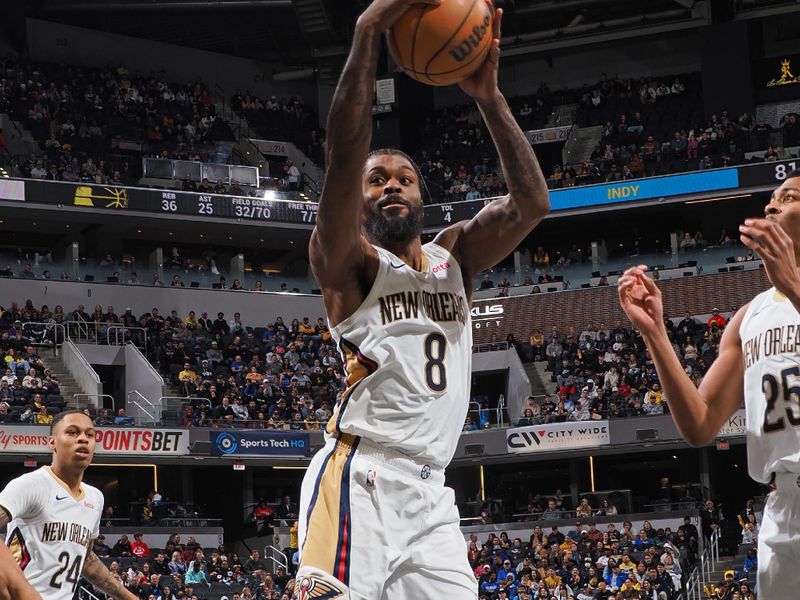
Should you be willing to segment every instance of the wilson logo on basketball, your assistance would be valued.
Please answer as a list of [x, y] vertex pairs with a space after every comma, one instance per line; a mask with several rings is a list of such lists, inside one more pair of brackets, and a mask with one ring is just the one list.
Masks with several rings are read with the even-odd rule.
[[456, 46], [449, 50], [449, 54], [458, 62], [462, 62], [479, 46], [481, 41], [486, 35], [490, 25], [490, 15], [486, 14], [482, 24], [474, 26], [471, 33]]

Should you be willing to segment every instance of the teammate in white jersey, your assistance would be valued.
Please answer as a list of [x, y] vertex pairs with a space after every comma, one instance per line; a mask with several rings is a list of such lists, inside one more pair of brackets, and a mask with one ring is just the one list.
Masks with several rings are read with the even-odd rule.
[[66, 411], [56, 416], [51, 426], [50, 447], [52, 451], [52, 464], [14, 479], [0, 492], [0, 528], [7, 527], [6, 545], [27, 580], [44, 600], [71, 600], [76, 591], [79, 578], [83, 576], [94, 586], [116, 600], [138, 600], [108, 570], [92, 550], [93, 541], [98, 537], [104, 501], [102, 493], [98, 489], [83, 483], [83, 475], [93, 458], [95, 446], [95, 433], [93, 421], [81, 411]]
[[495, 264], [513, 251], [550, 209], [546, 183], [531, 148], [497, 86], [501, 13], [486, 0], [486, 10], [495, 14], [492, 46], [485, 62], [460, 88], [475, 100], [498, 151], [509, 194], [488, 204], [472, 220], [453, 224], [423, 247], [420, 236], [426, 190], [420, 171], [410, 157], [396, 149], [369, 153], [372, 133], [372, 101], [381, 36], [412, 4], [438, 5], [441, 0], [375, 0], [358, 20], [351, 51], [332, 101], [327, 123], [327, 174], [309, 250], [312, 268], [321, 288], [332, 333], [346, 359], [347, 383], [328, 426], [326, 447], [314, 457], [303, 482], [299, 525], [300, 565], [295, 586], [295, 598], [349, 598], [355, 600], [405, 600], [413, 598], [477, 598], [477, 583], [469, 567], [452, 491], [444, 486], [444, 468], [451, 461], [468, 408], [471, 355], [470, 305], [473, 276]]
[[792, 171], [772, 195], [763, 219], [747, 219], [740, 229], [741, 241], [760, 255], [773, 288], [759, 295], [732, 318], [722, 337], [717, 360], [712, 364], [698, 389], [690, 382], [674, 352], [664, 326], [661, 293], [642, 266], [630, 269], [619, 279], [619, 296], [622, 307], [641, 332], [651, 353], [670, 404], [670, 410], [681, 433], [690, 444], [699, 446], [711, 443], [729, 417], [745, 402], [749, 473], [753, 479], [773, 487], [765, 508], [758, 539], [758, 591], [760, 600], [782, 600], [796, 597], [800, 586], [800, 413], [800, 242], [800, 171]]

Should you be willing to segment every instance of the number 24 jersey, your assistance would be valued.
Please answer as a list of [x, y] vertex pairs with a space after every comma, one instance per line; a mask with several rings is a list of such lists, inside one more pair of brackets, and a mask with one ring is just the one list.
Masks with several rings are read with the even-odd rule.
[[13, 556], [23, 571], [28, 581], [45, 600], [71, 600], [77, 588], [77, 583], [83, 569], [89, 543], [99, 535], [99, 527], [104, 505], [103, 495], [98, 489], [83, 483], [81, 496], [77, 499], [70, 494], [65, 483], [58, 478], [47, 465], [37, 470], [23, 475], [11, 481], [0, 494], [0, 504], [9, 514], [12, 520], [8, 523], [6, 542]]

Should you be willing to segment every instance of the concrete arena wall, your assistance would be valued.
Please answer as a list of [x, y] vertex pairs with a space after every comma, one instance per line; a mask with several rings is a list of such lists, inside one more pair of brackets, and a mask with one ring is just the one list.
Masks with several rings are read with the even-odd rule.
[[155, 307], [163, 314], [175, 309], [183, 318], [193, 309], [199, 317], [204, 310], [213, 319], [219, 311], [225, 312], [225, 318], [230, 320], [235, 312], [241, 313], [243, 323], [248, 326], [263, 326], [274, 321], [278, 315], [287, 320], [308, 316], [312, 322], [325, 314], [321, 296], [291, 294], [239, 292], [223, 290], [160, 287], [80, 282], [12, 279], [3, 279], [0, 305], [8, 306], [12, 300], [22, 304], [29, 298], [37, 308], [46, 303], [51, 310], [57, 304], [61, 304], [65, 311], [71, 311], [83, 303], [90, 314], [97, 303], [105, 308], [109, 305], [113, 306], [117, 314], [122, 314], [130, 306], [137, 317]]
[[[321, 296], [294, 294], [236, 292], [223, 290], [118, 285], [114, 284], [13, 279], [3, 279], [1, 305], [7, 305], [12, 301], [23, 303], [30, 298], [36, 306], [61, 304], [66, 311], [84, 303], [90, 313], [95, 304], [112, 305], [119, 315], [129, 305], [137, 316], [156, 307], [163, 312], [175, 309], [184, 317], [192, 309], [199, 315], [204, 311], [213, 317], [221, 310], [229, 320], [235, 311], [241, 312], [243, 323], [250, 326], [262, 326], [280, 316], [286, 319], [308, 316], [312, 321], [325, 314]], [[474, 301], [473, 307], [484, 314], [489, 307], [502, 306], [502, 313], [491, 319], [473, 322], [474, 343], [479, 344], [504, 339], [509, 332], [519, 340], [527, 341], [533, 328], [549, 329], [554, 323], [563, 328], [572, 325], [582, 329], [588, 322], [602, 322], [611, 327], [617, 318], [628, 322], [619, 306], [616, 287], [612, 286], [515, 297]], [[710, 313], [711, 308], [718, 306], [723, 312], [742, 307], [756, 295], [771, 286], [764, 270], [756, 270], [676, 279], [656, 282], [664, 297], [665, 312], [669, 316]]]

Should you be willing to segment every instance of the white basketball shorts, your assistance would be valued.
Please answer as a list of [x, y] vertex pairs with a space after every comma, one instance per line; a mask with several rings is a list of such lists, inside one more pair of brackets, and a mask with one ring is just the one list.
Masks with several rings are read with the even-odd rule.
[[361, 600], [408, 600], [412, 598], [431, 598], [478, 599], [477, 582], [469, 566], [464, 538], [459, 529], [459, 517], [452, 490], [444, 486], [444, 472], [355, 436], [343, 434], [328, 440], [325, 447], [313, 458], [302, 485], [299, 528], [300, 564], [296, 578], [294, 597], [299, 600], [318, 598]]
[[797, 597], [800, 586], [800, 512], [800, 473], [776, 473], [775, 482], [776, 489], [768, 495], [758, 537], [758, 549], [757, 554], [758, 566], [757, 583], [759, 600], [781, 600]]

